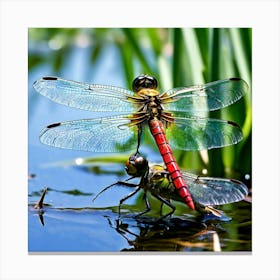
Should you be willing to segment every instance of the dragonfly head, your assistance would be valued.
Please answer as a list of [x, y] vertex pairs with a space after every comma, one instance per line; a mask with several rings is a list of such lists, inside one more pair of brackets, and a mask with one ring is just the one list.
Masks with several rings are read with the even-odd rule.
[[138, 92], [142, 89], [157, 89], [158, 83], [156, 78], [148, 75], [141, 75], [137, 77], [133, 80], [132, 87], [134, 92]]
[[149, 167], [147, 159], [139, 155], [131, 155], [127, 161], [125, 167], [127, 174], [136, 177], [142, 177], [147, 171]]

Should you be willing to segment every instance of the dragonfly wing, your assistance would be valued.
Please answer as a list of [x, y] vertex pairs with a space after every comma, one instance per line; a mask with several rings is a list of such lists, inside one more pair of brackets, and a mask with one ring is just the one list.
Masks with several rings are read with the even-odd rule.
[[114, 111], [115, 112], [129, 112], [131, 113], [135, 111], [135, 107], [131, 99], [134, 93], [133, 92], [122, 88], [111, 86], [84, 83], [62, 79], [63, 78], [51, 77], [44, 77], [34, 82], [33, 86], [36, 91], [42, 95], [60, 104], [81, 109], [98, 112]]
[[137, 142], [137, 126], [128, 126], [131, 122], [128, 117], [112, 117], [108, 118], [86, 119], [58, 123], [50, 125], [43, 130], [40, 135], [40, 141], [44, 144], [60, 148], [79, 150], [95, 152], [121, 152], [136, 148]]
[[245, 198], [248, 194], [248, 190], [247, 186], [238, 180], [206, 177], [195, 176], [189, 173], [183, 172], [183, 177], [188, 187], [188, 189], [193, 198], [195, 202], [199, 203], [205, 206], [214, 205], [221, 205], [236, 202], [241, 200]]
[[243, 137], [241, 128], [233, 122], [216, 119], [199, 118], [197, 117], [189, 118], [185, 118], [175, 118], [173, 123], [168, 123], [166, 131], [167, 138], [172, 146], [179, 149], [186, 150], [200, 150], [216, 148], [232, 145], [237, 143], [242, 140]]
[[174, 88], [164, 93], [160, 96], [166, 110], [173, 111], [189, 112], [192, 113], [198, 112], [213, 111], [222, 108], [226, 107], [234, 103], [244, 96], [248, 90], [248, 85], [244, 80], [237, 78], [230, 78], [232, 79], [221, 80], [213, 82], [198, 86]]

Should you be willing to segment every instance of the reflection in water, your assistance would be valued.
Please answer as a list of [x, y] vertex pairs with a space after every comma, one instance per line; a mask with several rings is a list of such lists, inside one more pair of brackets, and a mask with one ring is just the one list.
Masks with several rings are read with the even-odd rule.
[[171, 218], [167, 220], [155, 221], [154, 219], [143, 217], [135, 219], [131, 218], [112, 220], [108, 215], [106, 217], [110, 226], [116, 230], [127, 242], [130, 247], [121, 249], [121, 251], [199, 251], [221, 251], [221, 247], [218, 234], [222, 229], [214, 224], [208, 224], [194, 220], [194, 219], [182, 217], [178, 218]]
[[[39, 251], [44, 252], [48, 251], [57, 252], [77, 251], [78, 252], [114, 252], [137, 251], [150, 251], [173, 252], [179, 251], [188, 252], [216, 252], [220, 250], [224, 252], [235, 251], [251, 251], [251, 241], [250, 237], [251, 229], [251, 223], [248, 217], [249, 209], [242, 211], [243, 217], [234, 217], [234, 220], [230, 222], [225, 222], [218, 220], [209, 220], [205, 222], [201, 217], [196, 217], [190, 214], [177, 216], [159, 221], [153, 217], [141, 217], [135, 218], [133, 213], [127, 213], [119, 218], [118, 211], [118, 207], [110, 207], [101, 209], [95, 208], [58, 208], [44, 207], [44, 211], [35, 212], [34, 207], [29, 207], [29, 251]], [[73, 240], [80, 240], [81, 242], [73, 242]], [[40, 223], [38, 223], [38, 216], [39, 215]]]
[[40, 198], [38, 202], [35, 204], [33, 208], [36, 209], [38, 209], [38, 213], [39, 219], [41, 223], [44, 227], [45, 224], [44, 223], [44, 218], [43, 216], [44, 212], [43, 208], [44, 204], [44, 199], [48, 189], [46, 188], [44, 188]]

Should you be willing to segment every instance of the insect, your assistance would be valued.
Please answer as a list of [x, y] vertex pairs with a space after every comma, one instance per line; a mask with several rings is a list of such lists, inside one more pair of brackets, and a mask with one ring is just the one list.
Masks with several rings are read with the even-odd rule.
[[148, 75], [140, 75], [134, 79], [132, 85], [133, 91], [114, 86], [82, 83], [55, 77], [44, 77], [34, 82], [34, 89], [44, 96], [58, 103], [77, 108], [97, 112], [119, 112], [126, 113], [126, 115], [79, 120], [50, 124], [40, 133], [40, 139], [42, 143], [56, 147], [70, 149], [82, 150], [94, 152], [119, 152], [130, 150], [137, 142], [136, 151], [136, 156], [140, 146], [143, 129], [148, 126], [154, 139], [175, 187], [178, 193], [191, 209], [195, 209], [193, 201], [178, 165], [173, 155], [171, 147], [186, 150], [194, 150], [209, 149], [226, 146], [238, 143], [242, 138], [242, 132], [239, 126], [233, 122], [216, 119], [204, 118], [194, 115], [203, 112], [216, 110], [230, 105], [240, 99], [248, 91], [248, 85], [242, 79], [234, 78], [212, 82], [204, 85], [189, 87], [182, 87], [171, 89], [162, 93], [157, 90], [158, 84], [156, 78]]
[[[164, 218], [173, 214], [176, 209], [171, 200], [182, 202], [184, 202], [183, 198], [178, 193], [169, 173], [165, 167], [161, 165], [149, 165], [148, 160], [140, 155], [131, 155], [126, 163], [125, 167], [127, 174], [131, 176], [131, 177], [124, 181], [119, 181], [108, 186], [102, 190], [94, 197], [93, 201], [103, 192], [114, 186], [120, 185], [135, 188], [132, 192], [119, 201], [119, 215], [121, 211], [121, 206], [124, 202], [124, 201], [133, 196], [142, 189], [144, 193], [143, 197], [146, 204], [146, 210], [138, 214], [137, 216], [143, 215], [151, 210], [151, 207], [148, 199], [147, 192], [151, 192], [151, 195], [169, 207], [171, 211], [161, 217], [160, 219]], [[222, 212], [219, 210], [214, 208], [213, 206], [221, 205], [239, 201], [245, 198], [248, 194], [248, 189], [246, 185], [239, 181], [234, 179], [227, 179], [207, 177], [202, 177], [182, 171], [182, 177], [188, 186], [188, 190], [192, 197], [197, 211], [204, 214], [208, 214], [210, 213], [218, 217], [222, 216]], [[130, 180], [139, 176], [140, 180], [138, 184], [127, 182]]]

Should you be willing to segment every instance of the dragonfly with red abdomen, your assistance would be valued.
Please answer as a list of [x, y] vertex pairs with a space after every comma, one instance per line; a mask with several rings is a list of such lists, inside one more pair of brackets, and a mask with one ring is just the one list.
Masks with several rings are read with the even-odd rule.
[[242, 138], [242, 132], [239, 126], [233, 122], [218, 119], [204, 118], [197, 115], [202, 112], [214, 111], [232, 104], [241, 98], [248, 91], [248, 86], [245, 81], [239, 78], [233, 78], [221, 80], [198, 86], [174, 88], [161, 93], [157, 90], [158, 84], [156, 78], [148, 75], [141, 75], [134, 79], [132, 85], [133, 91], [115, 86], [82, 83], [55, 77], [44, 77], [36, 81], [33, 86], [35, 90], [44, 96], [58, 103], [72, 107], [97, 112], [121, 112], [127, 115], [78, 120], [52, 124], [48, 126], [41, 132], [40, 137], [41, 142], [55, 147], [96, 152], [119, 152], [130, 150], [137, 142], [136, 151], [137, 155], [140, 146], [142, 132], [145, 126], [148, 126], [155, 141], [178, 194], [182, 197], [191, 209], [196, 209], [172, 152], [171, 146], [184, 150], [198, 150], [222, 147], [238, 143]]
[[[162, 219], [173, 214], [176, 209], [171, 200], [180, 202], [184, 202], [181, 196], [177, 193], [176, 188], [168, 171], [164, 166], [156, 164], [150, 165], [147, 159], [138, 154], [139, 155], [131, 155], [127, 161], [125, 167], [127, 174], [132, 176], [124, 181], [119, 181], [108, 186], [101, 190], [93, 199], [93, 201], [101, 194], [112, 187], [117, 186], [123, 186], [135, 188], [134, 190], [126, 196], [120, 200], [119, 207], [119, 216], [121, 213], [121, 205], [129, 198], [133, 196], [141, 190], [145, 191], [143, 197], [146, 204], [146, 210], [136, 215], [137, 216], [143, 215], [151, 210], [151, 208], [147, 193], [148, 192], [163, 204], [167, 205], [172, 210], [159, 218]], [[223, 213], [219, 210], [213, 207], [214, 206], [222, 205], [240, 201], [248, 195], [248, 189], [246, 185], [240, 181], [233, 179], [228, 179], [198, 176], [181, 170], [182, 177], [185, 182], [192, 197], [197, 211], [203, 214], [212, 214], [217, 217], [223, 216]], [[127, 182], [130, 180], [136, 178], [141, 178], [138, 184]]]

